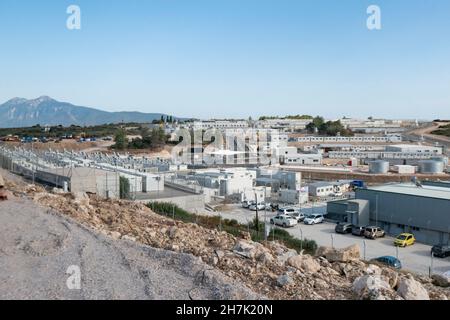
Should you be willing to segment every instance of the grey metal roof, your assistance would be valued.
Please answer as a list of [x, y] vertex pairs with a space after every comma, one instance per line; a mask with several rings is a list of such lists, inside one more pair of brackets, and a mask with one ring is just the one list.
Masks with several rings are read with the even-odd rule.
[[422, 188], [418, 187], [414, 184], [410, 183], [403, 184], [388, 184], [380, 186], [369, 187], [366, 189], [377, 191], [394, 193], [417, 196], [424, 197], [437, 198], [441, 199], [450, 200], [450, 189], [445, 187], [440, 187], [424, 185]]
[[319, 188], [321, 187], [332, 186], [334, 185], [333, 182], [316, 182], [314, 183], [307, 184], [309, 185], [307, 186]]

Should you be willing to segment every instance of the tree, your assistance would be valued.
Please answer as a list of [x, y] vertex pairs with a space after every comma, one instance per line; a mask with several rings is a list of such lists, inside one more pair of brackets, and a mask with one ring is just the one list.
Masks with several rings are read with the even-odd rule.
[[306, 128], [309, 132], [313, 133], [317, 130], [320, 135], [337, 136], [335, 135], [348, 136], [352, 136], [353, 132], [345, 128], [339, 120], [335, 121], [329, 121], [325, 122], [324, 118], [320, 117], [315, 117], [311, 123], [306, 126]]
[[128, 144], [128, 138], [127, 138], [125, 130], [121, 129], [120, 128], [116, 134], [114, 139], [115, 143], [114, 147], [119, 150], [123, 150], [127, 148]]
[[141, 129], [141, 134], [142, 138], [137, 138], [133, 139], [129, 145], [129, 148], [136, 149], [146, 149], [144, 148], [157, 149], [162, 148], [167, 142], [168, 138], [163, 130], [160, 126], [159, 128], [154, 128], [152, 131]]
[[323, 117], [318, 116], [314, 118], [313, 118], [312, 122], [307, 125], [306, 128], [308, 132], [313, 133], [314, 133], [316, 129], [320, 131], [320, 128], [323, 128], [325, 121]]

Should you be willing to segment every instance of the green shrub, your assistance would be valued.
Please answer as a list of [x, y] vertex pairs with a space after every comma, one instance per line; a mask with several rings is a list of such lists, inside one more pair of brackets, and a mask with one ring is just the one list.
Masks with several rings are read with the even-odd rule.
[[[203, 227], [210, 229], [216, 229], [225, 231], [235, 236], [239, 236], [243, 232], [250, 231], [251, 236], [253, 241], [258, 242], [265, 241], [265, 228], [264, 223], [260, 219], [258, 231], [256, 227], [257, 223], [255, 219], [247, 225], [241, 224], [236, 219], [223, 219], [219, 216], [206, 216], [193, 214], [171, 203], [152, 202], [147, 204], [148, 207], [158, 214], [170, 217], [171, 218], [188, 223], [195, 223]], [[267, 240], [271, 241], [272, 240], [279, 241], [287, 247], [299, 251], [303, 250], [307, 253], [314, 254], [317, 248], [316, 241], [305, 239], [303, 241], [294, 237], [286, 230], [274, 227], [270, 233]]]

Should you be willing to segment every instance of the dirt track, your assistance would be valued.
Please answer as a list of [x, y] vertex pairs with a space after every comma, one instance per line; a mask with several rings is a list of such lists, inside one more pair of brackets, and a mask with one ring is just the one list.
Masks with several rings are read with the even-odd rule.
[[419, 137], [423, 136], [432, 140], [433, 140], [450, 143], [450, 138], [444, 136], [432, 134], [433, 131], [438, 130], [440, 126], [446, 125], [447, 123], [441, 122], [443, 123], [433, 123], [432, 125], [422, 128], [417, 129], [410, 132], [408, 133]]
[[[15, 199], [0, 203], [0, 299], [200, 299], [256, 298], [249, 290], [216, 271], [208, 271], [209, 267], [192, 255], [171, 252], [140, 245], [130, 242], [113, 240], [90, 230], [67, 218], [37, 207], [30, 199]], [[81, 270], [81, 290], [69, 290], [65, 282], [71, 276], [66, 273], [68, 267], [74, 265], [79, 266]]]

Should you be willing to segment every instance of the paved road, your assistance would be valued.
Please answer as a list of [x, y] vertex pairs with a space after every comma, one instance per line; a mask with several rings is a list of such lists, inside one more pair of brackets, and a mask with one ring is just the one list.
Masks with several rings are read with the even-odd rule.
[[[393, 244], [394, 239], [390, 237], [374, 240], [370, 240], [349, 235], [341, 235], [334, 232], [335, 224], [329, 223], [320, 224], [312, 226], [301, 224], [295, 227], [287, 229], [291, 234], [298, 238], [306, 238], [314, 240], [320, 245], [331, 246], [333, 241], [335, 247], [341, 248], [355, 244], [360, 246], [362, 254], [364, 254], [364, 242], [366, 249], [366, 259], [370, 259], [385, 255], [398, 256], [402, 262], [405, 269], [413, 271], [417, 273], [428, 274], [431, 265], [430, 246], [418, 243], [410, 247], [397, 249]], [[222, 218], [235, 219], [242, 223], [246, 223], [252, 221], [255, 216], [255, 212], [242, 208], [238, 205], [232, 205], [232, 210], [221, 213]], [[442, 273], [450, 270], [450, 258], [442, 259], [434, 258], [433, 263], [433, 270], [437, 273]], [[313, 213], [326, 213], [326, 204], [322, 203], [313, 207], [312, 209], [311, 205], [303, 206], [301, 210], [307, 214]], [[267, 221], [276, 214], [267, 212]], [[260, 219], [264, 220], [264, 211], [260, 211]]]
[[[209, 271], [210, 268], [193, 256], [156, 249], [129, 242], [112, 240], [83, 227], [71, 220], [48, 212], [39, 208], [32, 201], [23, 199], [15, 199], [0, 203], [0, 299], [159, 299], [203, 299], [256, 298], [248, 290], [216, 271]], [[77, 266], [81, 272], [81, 289], [69, 289], [66, 281], [70, 278], [76, 281], [76, 277], [66, 274], [70, 266]], [[211, 281], [203, 285], [199, 282], [199, 278], [205, 271]], [[72, 285], [78, 284], [73, 280]]]

